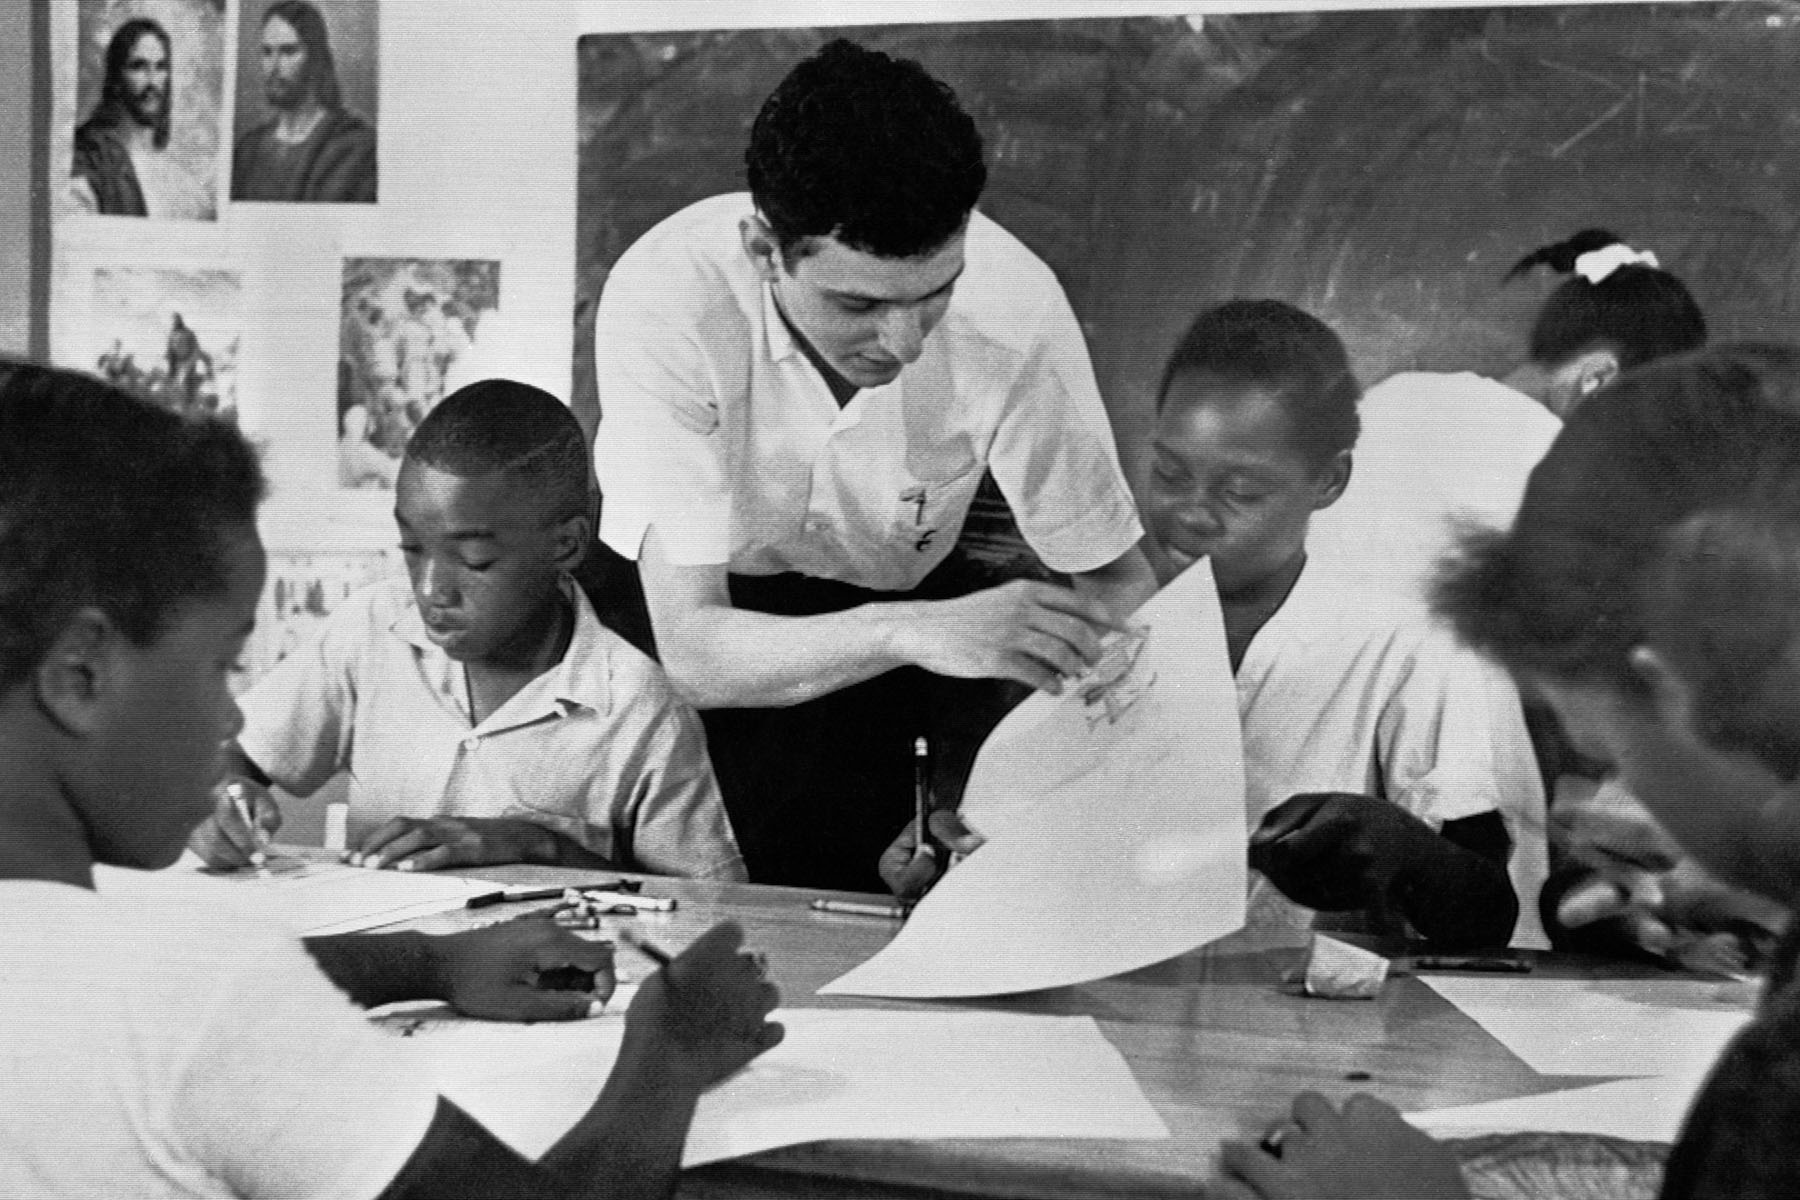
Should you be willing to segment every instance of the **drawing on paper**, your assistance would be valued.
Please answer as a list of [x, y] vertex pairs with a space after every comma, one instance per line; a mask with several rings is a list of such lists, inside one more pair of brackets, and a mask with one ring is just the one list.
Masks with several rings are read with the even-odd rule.
[[1145, 627], [1132, 627], [1108, 635], [1102, 644], [1102, 656], [1086, 674], [1075, 681], [1074, 687], [1084, 704], [1089, 728], [1115, 724], [1145, 696], [1155, 682], [1157, 675], [1146, 666], [1141, 672], [1138, 667], [1151, 632]]

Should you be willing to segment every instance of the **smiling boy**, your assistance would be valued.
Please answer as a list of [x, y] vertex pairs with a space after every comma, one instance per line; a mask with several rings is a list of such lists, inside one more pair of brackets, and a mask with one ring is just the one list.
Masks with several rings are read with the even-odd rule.
[[[308, 795], [340, 771], [351, 773], [349, 856], [360, 865], [418, 870], [507, 861], [602, 867], [742, 880], [742, 860], [714, 782], [698, 720], [671, 692], [657, 666], [603, 627], [568, 575], [592, 540], [585, 440], [568, 408], [540, 389], [493, 379], [460, 389], [427, 414], [407, 446], [396, 488], [395, 518], [410, 580], [381, 582], [342, 603], [314, 640], [278, 665], [243, 698], [247, 724], [237, 743], [238, 773], [253, 784], [254, 807], [269, 826], [280, 816], [261, 788], [272, 782], [295, 794]], [[224, 800], [194, 847], [213, 865], [240, 866], [254, 845]]]

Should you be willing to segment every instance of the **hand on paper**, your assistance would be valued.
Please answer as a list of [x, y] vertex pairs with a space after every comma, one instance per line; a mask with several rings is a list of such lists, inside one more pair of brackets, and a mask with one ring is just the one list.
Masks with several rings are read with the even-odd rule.
[[630, 1005], [620, 1059], [654, 1072], [668, 1082], [698, 1092], [726, 1078], [783, 1039], [784, 1027], [766, 1018], [779, 1002], [779, 990], [765, 978], [761, 957], [743, 949], [743, 931], [736, 922], [726, 921], [712, 927], [664, 968], [647, 977]]
[[1249, 839], [1249, 863], [1294, 902], [1322, 911], [1341, 911], [1369, 907], [1385, 900], [1394, 877], [1409, 867], [1423, 839], [1436, 837], [1428, 827], [1394, 804], [1371, 797], [1344, 793], [1297, 794], [1270, 810]]
[[879, 873], [893, 894], [903, 899], [917, 899], [930, 889], [947, 868], [950, 854], [969, 855], [985, 843], [985, 839], [965, 825], [957, 811], [946, 809], [931, 813], [926, 844], [919, 846], [913, 824], [910, 820], [882, 855], [878, 864]]
[[[210, 868], [217, 870], [236, 870], [252, 865], [252, 857], [282, 825], [282, 816], [278, 803], [265, 787], [249, 778], [235, 777], [214, 787], [214, 812], [190, 834], [188, 846]], [[237, 790], [250, 814], [254, 829], [244, 821], [232, 789]]]
[[526, 820], [508, 818], [435, 817], [431, 818], [393, 817], [363, 836], [359, 844], [350, 848], [344, 858], [353, 865], [409, 871], [423, 871], [485, 864], [556, 861], [555, 836], [551, 831]]
[[[615, 990], [613, 950], [609, 943], [583, 939], [540, 916], [516, 919], [478, 929], [429, 938], [439, 995], [459, 1012], [472, 1017], [521, 1022], [575, 1020], [592, 1014]], [[545, 986], [544, 978], [551, 973], [570, 970], [593, 974], [592, 991], [579, 991]]]
[[1602, 928], [1630, 945], [1693, 971], [1732, 976], [1756, 969], [1772, 950], [1787, 917], [1782, 907], [1718, 880], [1688, 856], [1640, 803], [1609, 780], [1587, 795], [1559, 788], [1555, 831], [1575, 866], [1571, 872], [1558, 872], [1559, 879], [1573, 876], [1555, 902], [1555, 922], [1567, 929]]
[[951, 600], [922, 603], [912, 607], [895, 634], [901, 654], [907, 660], [940, 675], [968, 678], [1006, 678], [1059, 695], [1065, 678], [1078, 675], [1100, 656], [1102, 638], [1116, 626], [1102, 601], [1053, 584], [1020, 580]]
[[1409, 1126], [1392, 1106], [1365, 1094], [1353, 1095], [1340, 1109], [1320, 1094], [1308, 1092], [1295, 1098], [1289, 1119], [1279, 1123], [1261, 1145], [1228, 1141], [1220, 1151], [1224, 1182], [1207, 1194], [1237, 1200], [1466, 1200], [1469, 1193], [1454, 1155], [1427, 1135]]

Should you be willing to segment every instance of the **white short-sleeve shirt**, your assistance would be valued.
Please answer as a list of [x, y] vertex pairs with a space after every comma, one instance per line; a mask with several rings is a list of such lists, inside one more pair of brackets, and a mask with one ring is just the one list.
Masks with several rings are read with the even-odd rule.
[[860, 391], [842, 408], [790, 332], [742, 246], [738, 224], [754, 210], [748, 194], [726, 194], [692, 204], [648, 231], [614, 265], [596, 309], [595, 364], [602, 418], [596, 439], [596, 466], [603, 496], [600, 536], [618, 553], [636, 559], [646, 530], [655, 525], [673, 563], [726, 566], [736, 573], [762, 575], [792, 571], [880, 590], [905, 590], [917, 584], [953, 547], [985, 468], [992, 471], [1027, 541], [1051, 569], [1073, 573], [1100, 568], [1134, 547], [1142, 532], [1093, 376], [1083, 335], [1051, 270], [1018, 240], [980, 213], [972, 214], [964, 247], [966, 267], [942, 322], [925, 341], [922, 356], [886, 386]]
[[1467, 523], [1505, 529], [1515, 516], [1530, 474], [1561, 430], [1561, 421], [1537, 401], [1496, 381], [1472, 374], [1400, 373], [1368, 389], [1359, 406], [1362, 423], [1350, 483], [1338, 502], [1314, 515], [1307, 544], [1313, 559], [1346, 571], [1362, 586], [1392, 589], [1411, 596], [1423, 596], [1443, 555], [1453, 549], [1458, 530]]
[[360, 1010], [322, 974], [294, 936], [229, 895], [242, 890], [216, 880], [158, 877], [113, 896], [43, 881], [0, 881], [0, 1196], [37, 1198], [316, 1197], [338, 1200], [376, 1196], [390, 1183], [423, 1139], [437, 1106], [436, 1088], [400, 1042], [371, 1029]]
[[342, 770], [350, 772], [349, 812], [351, 841], [393, 816], [517, 817], [550, 828], [627, 870], [743, 881], [745, 868], [712, 771], [699, 718], [672, 690], [658, 666], [601, 624], [584, 594], [570, 588], [576, 624], [564, 657], [478, 724], [471, 721], [462, 667], [429, 640], [405, 579], [378, 582], [341, 602], [313, 639], [276, 666], [240, 699], [246, 722], [238, 744], [283, 789], [306, 796]]
[[[1547, 947], [1536, 903], [1548, 871], [1543, 787], [1516, 690], [1506, 673], [1462, 645], [1421, 606], [1379, 589], [1368, 589], [1310, 560], [1283, 606], [1254, 637], [1236, 674], [1243, 738], [1249, 826], [1253, 829], [1270, 809], [1296, 793], [1336, 791], [1367, 795], [1393, 802], [1432, 827], [1493, 810], [1501, 813], [1513, 844], [1508, 870], [1521, 907], [1513, 944]], [[1286, 899], [1261, 875], [1253, 872], [1247, 924], [1309, 927], [1313, 912]]]

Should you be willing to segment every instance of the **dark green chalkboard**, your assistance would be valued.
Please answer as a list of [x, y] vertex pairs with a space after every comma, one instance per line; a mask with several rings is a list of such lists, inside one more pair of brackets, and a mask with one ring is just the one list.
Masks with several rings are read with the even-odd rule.
[[1161, 359], [1197, 308], [1231, 296], [1279, 296], [1315, 312], [1340, 330], [1366, 383], [1405, 368], [1505, 370], [1551, 278], [1500, 284], [1519, 254], [1585, 226], [1604, 225], [1653, 250], [1694, 289], [1718, 336], [1790, 336], [1797, 304], [1796, 193], [1800, 183], [1800, 27], [1792, 5], [1743, 0], [1737, 3], [1576, 6], [1029, 22], [586, 37], [579, 44], [581, 89], [576, 370], [578, 411], [594, 422], [590, 307], [614, 258], [653, 222], [700, 196], [742, 187], [741, 150], [756, 106], [793, 62], [836, 33], [919, 59], [953, 86], [984, 129], [994, 172], [983, 208], [1035, 248], [1058, 272], [1082, 321], [1128, 468], [1135, 472]]

